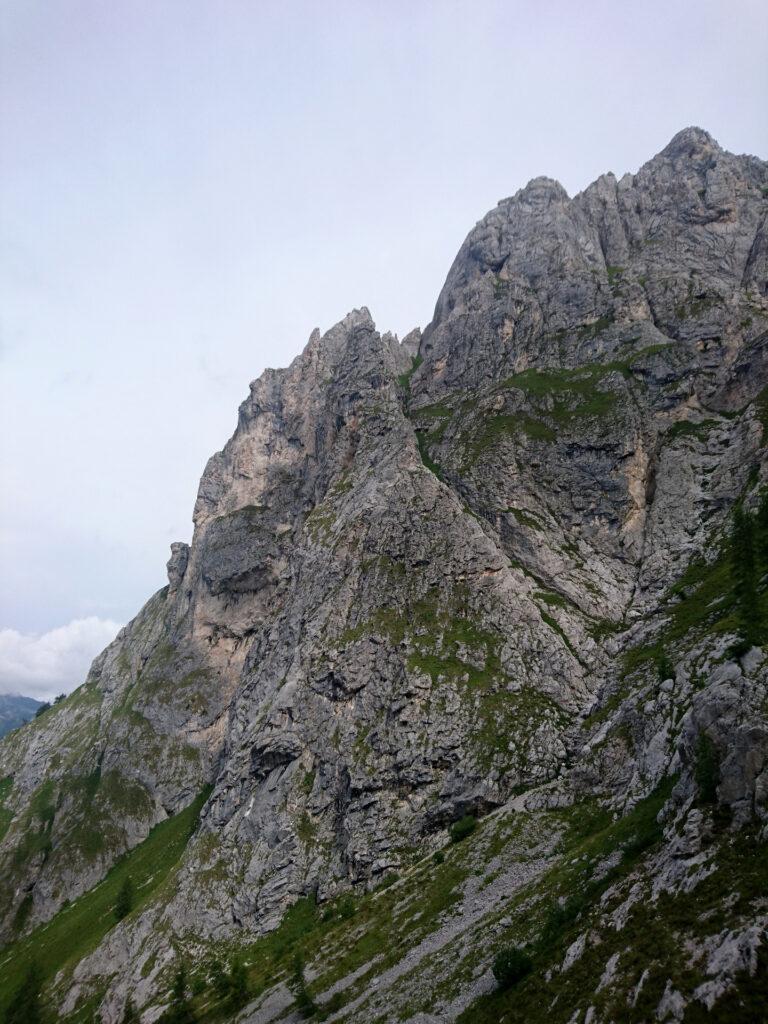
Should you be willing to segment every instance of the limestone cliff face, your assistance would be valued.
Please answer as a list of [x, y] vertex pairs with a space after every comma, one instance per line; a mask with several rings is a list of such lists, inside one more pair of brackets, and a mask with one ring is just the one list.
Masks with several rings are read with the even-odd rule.
[[[500, 204], [473, 229], [456, 257], [428, 328], [403, 341], [378, 333], [366, 309], [354, 311], [322, 337], [317, 330], [288, 370], [268, 370], [251, 387], [232, 439], [209, 461], [200, 483], [192, 545], [173, 544], [168, 582], [94, 664], [84, 688], [0, 745], [0, 776], [13, 779], [6, 806], [14, 815], [1, 847], [3, 935], [27, 931], [99, 881], [113, 861], [208, 784], [213, 786], [172, 893], [111, 933], [103, 946], [78, 966], [62, 1009], [70, 1013], [97, 982], [104, 985], [103, 1019], [117, 1021], [127, 990], [144, 1006], [158, 997], [176, 939], [192, 933], [203, 943], [264, 934], [304, 895], [326, 903], [352, 887], [366, 888], [442, 843], [445, 826], [465, 814], [566, 805], [589, 794], [625, 811], [673, 770], [679, 777], [667, 814], [687, 813], [695, 794], [694, 751], [702, 730], [729, 756], [720, 796], [742, 824], [767, 815], [765, 666], [758, 652], [742, 665], [728, 658], [728, 623], [714, 636], [680, 628], [668, 594], [692, 562], [711, 560], [738, 500], [753, 508], [766, 479], [764, 390], [768, 384], [768, 164], [723, 152], [704, 131], [687, 128], [635, 175], [605, 176], [571, 200], [558, 183], [542, 177]], [[668, 655], [678, 667], [672, 686], [652, 697], [653, 662], [620, 658], [654, 643], [672, 620]]]

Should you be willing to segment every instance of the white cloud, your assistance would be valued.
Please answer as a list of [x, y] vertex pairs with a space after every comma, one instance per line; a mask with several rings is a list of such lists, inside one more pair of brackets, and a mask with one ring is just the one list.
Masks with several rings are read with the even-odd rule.
[[92, 661], [115, 636], [121, 627], [117, 622], [93, 617], [73, 620], [68, 624], [39, 635], [21, 633], [13, 629], [0, 629], [0, 692], [17, 693], [45, 700], [61, 692], [69, 692], [84, 681]]

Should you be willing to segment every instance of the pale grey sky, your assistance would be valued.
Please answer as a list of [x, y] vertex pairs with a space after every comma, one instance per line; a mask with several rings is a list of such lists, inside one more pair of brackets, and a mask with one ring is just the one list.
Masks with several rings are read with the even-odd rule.
[[540, 173], [558, 178], [572, 195], [604, 171], [634, 171], [684, 126], [698, 123], [730, 150], [768, 156], [768, 7], [763, 0], [608, 2], [501, 2], [177, 0], [0, 0], [0, 284], [1, 334], [0, 689], [46, 694], [78, 684], [88, 660], [164, 581], [169, 543], [191, 537], [191, 511], [203, 463], [229, 437], [249, 381], [267, 366], [285, 365], [303, 346], [314, 325], [325, 330], [355, 306], [368, 305], [379, 327], [402, 333], [428, 321], [445, 274], [464, 236], [487, 209]]

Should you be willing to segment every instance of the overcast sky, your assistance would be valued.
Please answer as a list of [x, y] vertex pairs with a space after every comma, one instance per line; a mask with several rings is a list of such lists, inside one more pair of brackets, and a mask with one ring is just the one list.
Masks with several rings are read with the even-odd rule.
[[268, 366], [285, 365], [303, 346], [313, 327], [328, 328], [353, 307], [367, 304], [380, 328], [403, 333], [428, 322], [444, 276], [464, 236], [487, 209], [540, 173], [558, 178], [572, 195], [604, 171], [634, 171], [684, 126], [698, 123], [732, 151], [768, 156], [768, 8], [764, 0], [716, 2], [506, 2], [161, 0], [0, 0], [1, 345], [0, 690], [46, 695], [81, 683], [89, 660], [164, 582], [169, 543], [191, 537], [191, 512], [203, 463], [228, 439], [250, 380]]

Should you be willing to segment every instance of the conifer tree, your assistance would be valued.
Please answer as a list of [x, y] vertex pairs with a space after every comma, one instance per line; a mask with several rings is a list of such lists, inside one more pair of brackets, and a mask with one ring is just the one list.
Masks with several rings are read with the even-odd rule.
[[230, 989], [230, 978], [219, 960], [214, 960], [211, 966], [210, 975], [211, 983], [216, 994], [221, 999], [225, 998], [229, 993]]
[[185, 965], [182, 963], [176, 973], [172, 989], [170, 1009], [166, 1015], [168, 1024], [194, 1024], [195, 1017], [187, 991], [187, 977]]
[[127, 875], [118, 893], [114, 908], [114, 915], [117, 921], [121, 920], [132, 910], [134, 903], [134, 887], [131, 877]]
[[138, 1016], [133, 1002], [129, 997], [125, 1005], [121, 1024], [138, 1024]]
[[768, 573], [768, 490], [764, 494], [758, 507], [756, 518], [757, 535], [756, 552], [759, 563], [759, 571], [760, 575]]
[[755, 526], [753, 517], [739, 506], [734, 513], [731, 547], [732, 572], [737, 608], [739, 630], [743, 642], [748, 646], [759, 642], [759, 631], [760, 618], [757, 588], [757, 571], [755, 551]]
[[307, 987], [304, 975], [304, 965], [303, 960], [300, 954], [295, 955], [293, 967], [293, 988], [296, 1006], [302, 1017], [307, 1018], [311, 1016], [315, 1013], [317, 1008]]
[[249, 998], [249, 991], [247, 973], [245, 968], [241, 960], [235, 959], [232, 965], [229, 977], [229, 997], [228, 1001], [232, 1009], [239, 1009], [247, 1003]]

